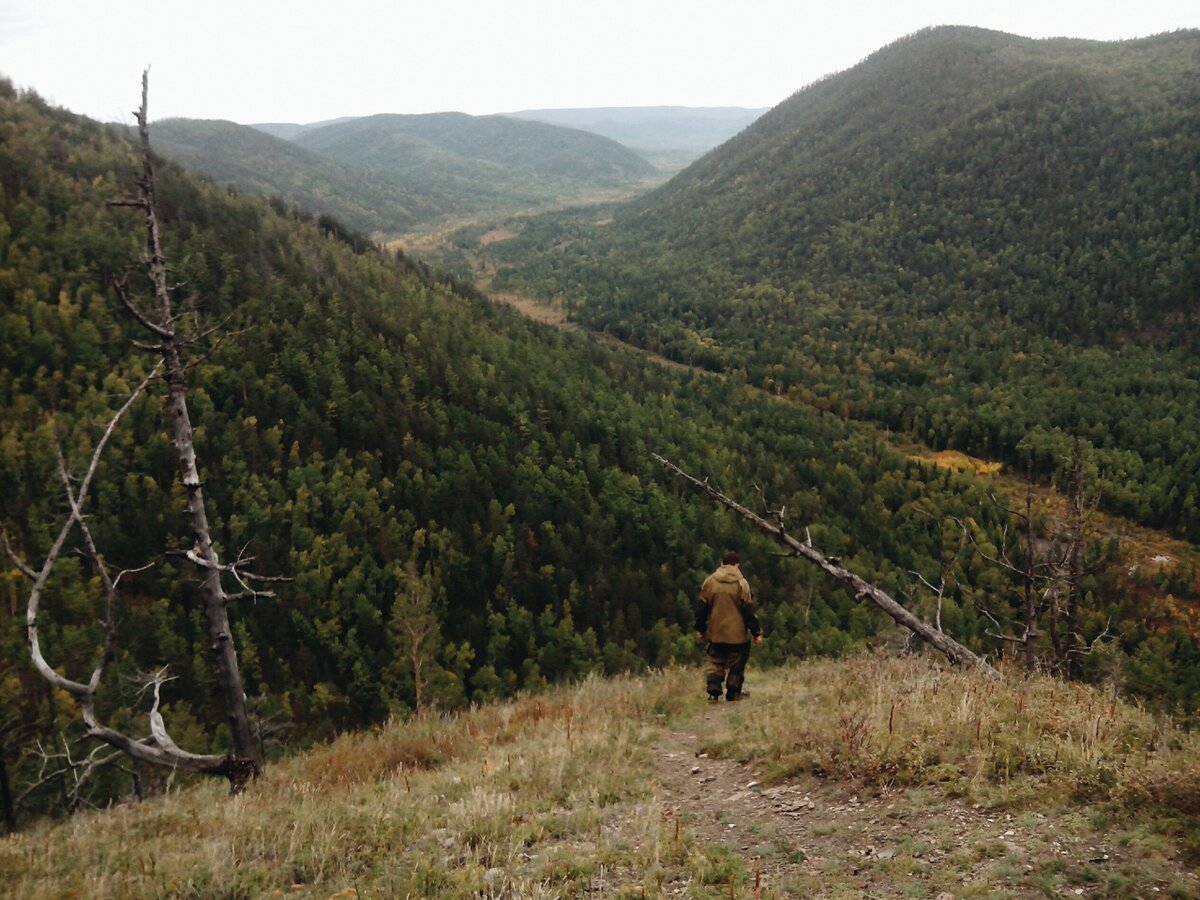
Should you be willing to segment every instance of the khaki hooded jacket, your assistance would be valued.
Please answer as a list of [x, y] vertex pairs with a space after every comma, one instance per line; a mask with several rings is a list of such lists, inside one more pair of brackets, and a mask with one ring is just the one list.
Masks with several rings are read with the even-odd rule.
[[736, 565], [721, 565], [716, 571], [706, 578], [700, 590], [696, 621], [696, 631], [705, 635], [712, 643], [745, 644], [761, 633], [756, 616], [756, 609], [750, 586]]

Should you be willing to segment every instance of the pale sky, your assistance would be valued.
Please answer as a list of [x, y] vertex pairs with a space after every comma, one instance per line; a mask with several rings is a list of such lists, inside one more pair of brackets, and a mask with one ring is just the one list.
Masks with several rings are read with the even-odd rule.
[[141, 70], [151, 66], [150, 117], [224, 118], [239, 122], [307, 122], [385, 112], [410, 113], [454, 110], [479, 114], [536, 108], [661, 105], [770, 107], [823, 75], [848, 68], [876, 49], [925, 26], [948, 24], [976, 25], [1030, 37], [1065, 36], [1115, 41], [1200, 25], [1198, 0], [1002, 0], [968, 3], [939, 0], [584, 0], [336, 0], [0, 0], [0, 73], [59, 106], [106, 121], [129, 121], [139, 99]]

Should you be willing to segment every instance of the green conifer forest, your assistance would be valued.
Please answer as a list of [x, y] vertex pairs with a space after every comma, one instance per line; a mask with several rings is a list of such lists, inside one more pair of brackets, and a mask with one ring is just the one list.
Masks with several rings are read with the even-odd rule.
[[727, 372], [843, 415], [871, 421], [942, 448], [958, 449], [1062, 481], [1068, 446], [1079, 437], [1099, 466], [1106, 509], [1200, 539], [1200, 371], [1197, 367], [1197, 292], [1200, 288], [1200, 77], [1195, 30], [1112, 44], [1070, 40], [1035, 41], [978, 29], [940, 28], [913, 35], [798, 93], [666, 185], [595, 224], [592, 215], [532, 220], [517, 241], [486, 248], [506, 266], [496, 284], [560, 298], [581, 322], [681, 360]]
[[[754, 658], [769, 663], [907, 642], [885, 618], [663, 472], [658, 453], [756, 507], [785, 510], [789, 526], [983, 655], [1008, 656], [1022, 623], [1022, 566], [1061, 593], [1063, 608], [1041, 610], [1040, 663], [1078, 678], [1112, 678], [1153, 708], [1190, 715], [1200, 708], [1200, 674], [1189, 612], [1200, 597], [1193, 555], [1173, 568], [1133, 567], [1115, 526], [1080, 530], [1071, 571], [1050, 576], [1046, 560], [1063, 543], [1060, 516], [1043, 508], [1023, 520], [1021, 490], [938, 466], [913, 448], [955, 449], [1005, 463], [1078, 500], [1194, 542], [1200, 537], [1200, 409], [1197, 405], [1198, 34], [1109, 46], [937, 30], [887, 48], [856, 69], [808, 88], [670, 182], [597, 225], [594, 211], [518, 221], [519, 237], [487, 248], [503, 286], [562, 299], [578, 321], [695, 367], [668, 367], [590, 336], [531, 323], [458, 278], [375, 244], [336, 220], [211, 184], [163, 161], [157, 176], [167, 264], [186, 310], [191, 418], [215, 536], [224, 555], [252, 554], [257, 570], [292, 579], [231, 610], [243, 676], [267, 757], [407, 714], [420, 702], [451, 709], [561, 681], [700, 659], [691, 624], [696, 588], [724, 548], [739, 547], [769, 637]], [[36, 565], [67, 508], [55, 453], [77, 472], [112, 413], [154, 363], [111, 287], [114, 276], [140, 286], [145, 225], [110, 201], [129, 194], [138, 155], [127, 133], [66, 112], [0, 82], [0, 522], [16, 555]], [[103, 712], [135, 733], [147, 707], [135, 676], [168, 665], [163, 714], [178, 742], [198, 751], [227, 750], [194, 585], [180, 556], [188, 547], [160, 388], [136, 402], [113, 436], [92, 491], [89, 523], [107, 561], [132, 573], [123, 580]], [[62, 810], [61, 785], [40, 779], [37, 747], [77, 747], [81, 732], [68, 699], [47, 687], [27, 661], [23, 574], [6, 560], [0, 571], [0, 758], [28, 813]], [[37, 622], [47, 658], [82, 678], [104, 642], [98, 579], [83, 557], [63, 556]], [[99, 772], [84, 796], [98, 803], [129, 790], [130, 772], [114, 766]]]

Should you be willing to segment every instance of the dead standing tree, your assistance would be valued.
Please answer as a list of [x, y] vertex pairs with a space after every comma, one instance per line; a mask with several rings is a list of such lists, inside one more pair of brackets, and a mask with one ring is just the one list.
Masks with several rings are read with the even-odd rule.
[[978, 555], [1006, 572], [1020, 595], [1023, 626], [1019, 635], [1012, 628], [1006, 631], [996, 613], [977, 602], [976, 609], [992, 621], [994, 629], [987, 632], [990, 636], [1023, 648], [1024, 666], [1032, 672], [1039, 664], [1038, 650], [1042, 624], [1045, 620], [1052, 654], [1052, 666], [1062, 677], [1079, 678], [1082, 658], [1091, 654], [1108, 636], [1107, 626], [1089, 642], [1081, 633], [1080, 617], [1083, 610], [1083, 580], [1099, 571], [1100, 565], [1088, 559], [1100, 497], [1099, 491], [1089, 494], [1083, 447], [1077, 440], [1070, 459], [1068, 506], [1062, 520], [1039, 524], [1035, 510], [1032, 474], [1026, 474], [1026, 493], [1023, 510], [1007, 507], [993, 495], [993, 504], [1020, 525], [1014, 553], [1009, 550], [1007, 527], [997, 548], [992, 552], [976, 544]]
[[984, 660], [943, 632], [940, 628], [932, 626], [915, 615], [880, 588], [846, 569], [834, 558], [826, 556], [812, 546], [811, 540], [800, 541], [787, 533], [780, 514], [775, 523], [770, 522], [727, 496], [709, 484], [690, 475], [673, 463], [654, 453], [654, 458], [671, 472], [681, 477], [721, 504], [753, 524], [781, 544], [789, 551], [788, 555], [807, 559], [854, 592], [855, 598], [867, 598], [895, 621], [921, 638], [944, 655], [954, 665], [977, 670], [990, 677], [1000, 678], [999, 672]]
[[[70, 511], [38, 571], [29, 566], [5, 542], [9, 557], [33, 583], [27, 603], [27, 628], [33, 665], [50, 684], [74, 697], [89, 735], [142, 762], [228, 778], [235, 793], [261, 770], [251, 729], [228, 611], [229, 603], [238, 599], [273, 596], [270, 591], [255, 589], [252, 584], [282, 579], [252, 575], [245, 568], [252, 558], [242, 556], [230, 563], [222, 563], [214, 546], [199, 473], [187, 400], [183, 350], [187, 345], [214, 333], [217, 328], [189, 338], [179, 332], [157, 215], [155, 173], [150, 147], [147, 115], [148, 73], [143, 73], [141, 107], [136, 113], [142, 166], [135, 198], [111, 201], [110, 205], [137, 209], [144, 215], [146, 230], [146, 268], [153, 295], [154, 312], [144, 312], [122, 278], [113, 280], [115, 291], [129, 315], [153, 336], [154, 343], [136, 345], [161, 357], [156, 367], [112, 417], [95, 447], [86, 473], [77, 482], [59, 452], [58, 467]], [[112, 660], [118, 585], [125, 572], [113, 573], [94, 543], [83, 509], [103, 451], [125, 412], [160, 373], [167, 386], [166, 413], [187, 501], [185, 511], [194, 544], [185, 554], [197, 569], [207, 628], [209, 660], [233, 743], [229, 755], [195, 754], [179, 748], [169, 736], [159, 711], [161, 686], [167, 679], [161, 671], [147, 678], [146, 689], [153, 691], [153, 704], [149, 715], [150, 737], [134, 738], [103, 725], [97, 713], [96, 700], [106, 663]], [[38, 639], [38, 620], [42, 596], [55, 564], [77, 528], [82, 539], [82, 551], [97, 571], [105, 594], [104, 647], [87, 683], [66, 678], [44, 658]], [[229, 578], [239, 586], [235, 593], [227, 593], [222, 580]]]
[[1045, 561], [1039, 558], [1035, 529], [1033, 478], [1028, 476], [1023, 510], [1004, 506], [996, 496], [992, 495], [993, 504], [1019, 525], [1013, 552], [1009, 548], [1009, 528], [1005, 524], [998, 546], [993, 552], [972, 537], [976, 551], [982, 559], [998, 567], [1008, 575], [1020, 600], [1020, 634], [1015, 634], [1016, 628], [1006, 629], [994, 611], [976, 599], [974, 607], [994, 625], [986, 632], [992, 638], [1020, 648], [1025, 669], [1032, 673], [1039, 663], [1037, 654], [1042, 616], [1050, 602], [1055, 588], [1054, 580], [1047, 576]]
[[[1085, 580], [1104, 568], [1105, 559], [1097, 558], [1094, 521], [1100, 503], [1100, 492], [1088, 490], [1085, 453], [1081, 441], [1077, 439], [1069, 461], [1067, 507], [1062, 516], [1056, 516], [1049, 505], [1034, 503], [1033, 473], [1026, 469], [1024, 509], [1006, 506], [992, 493], [992, 503], [1016, 526], [1010, 539], [1007, 523], [996, 546], [971, 535], [975, 553], [1008, 575], [1011, 591], [1021, 606], [1014, 616], [974, 598], [974, 609], [992, 622], [987, 635], [1018, 649], [1027, 672], [1045, 666], [1067, 678], [1080, 678], [1081, 661], [1109, 638], [1108, 624], [1088, 641], [1081, 631], [1080, 615], [1085, 612]], [[1043, 634], [1049, 638], [1049, 648], [1044, 646]]]

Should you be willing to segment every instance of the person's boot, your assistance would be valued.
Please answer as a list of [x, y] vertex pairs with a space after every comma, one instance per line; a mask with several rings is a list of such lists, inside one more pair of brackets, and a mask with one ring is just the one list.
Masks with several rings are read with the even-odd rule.
[[716, 702], [720, 699], [721, 694], [725, 687], [723, 678], [710, 674], [706, 680], [706, 690], [708, 694], [710, 702]]

